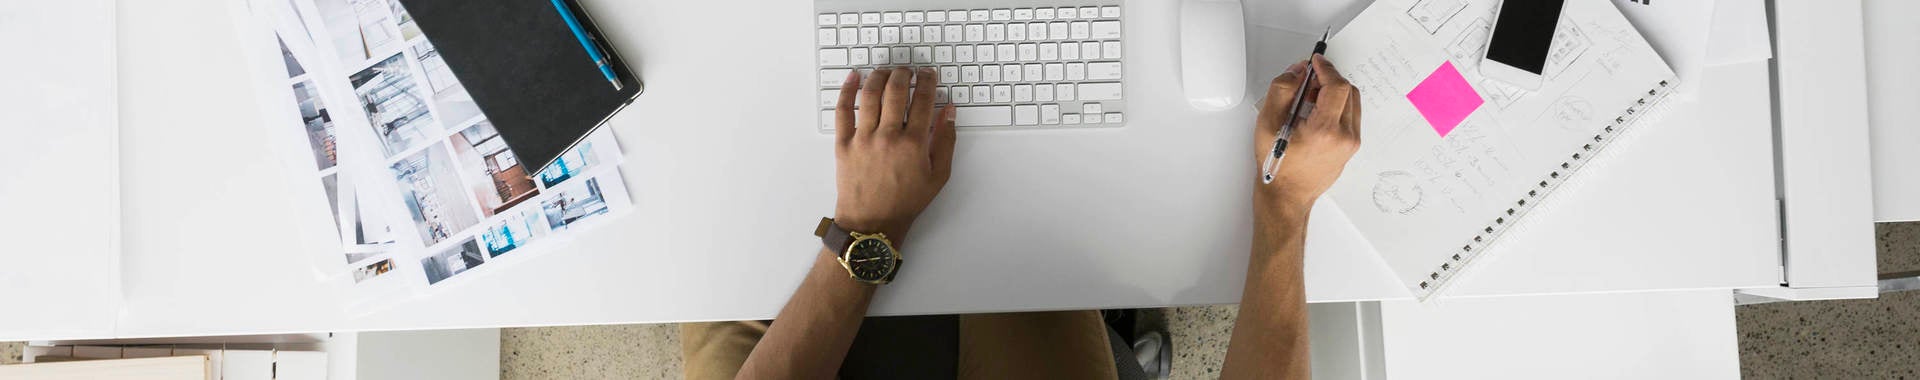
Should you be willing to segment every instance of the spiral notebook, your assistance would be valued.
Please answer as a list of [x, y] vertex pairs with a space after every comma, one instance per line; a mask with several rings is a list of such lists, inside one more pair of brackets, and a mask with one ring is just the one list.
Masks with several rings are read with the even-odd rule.
[[1539, 90], [1522, 90], [1480, 75], [1479, 66], [1497, 6], [1497, 0], [1383, 0], [1372, 4], [1330, 40], [1326, 56], [1363, 95], [1362, 146], [1329, 194], [1413, 294], [1424, 301], [1444, 289], [1533, 210], [1604, 151], [1617, 136], [1634, 126], [1679, 83], [1674, 73], [1613, 4], [1606, 0], [1569, 0], [1565, 2]]

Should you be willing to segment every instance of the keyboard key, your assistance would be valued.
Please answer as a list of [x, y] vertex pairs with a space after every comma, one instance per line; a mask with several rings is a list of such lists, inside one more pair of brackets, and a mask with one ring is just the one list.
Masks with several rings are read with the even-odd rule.
[[1086, 103], [1082, 105], [1081, 113], [1084, 115], [1089, 114], [1099, 114], [1103, 112], [1103, 108], [1101, 104], [1097, 103]]
[[832, 26], [837, 24], [838, 16], [834, 14], [821, 14], [817, 16], [817, 25], [822, 26]]
[[1121, 63], [1117, 62], [1097, 62], [1087, 64], [1087, 72], [1086, 76], [1088, 80], [1118, 80], [1121, 76]]
[[980, 42], [986, 40], [985, 25], [977, 24], [964, 25], [965, 31], [965, 41], [970, 42]]
[[1002, 41], [1006, 40], [1006, 24], [989, 24], [984, 26], [985, 41], [994, 42]]
[[963, 26], [959, 25], [947, 25], [942, 27], [943, 33], [942, 40], [949, 43], [964, 42]]
[[1011, 86], [1005, 85], [996, 85], [991, 87], [991, 98], [994, 103], [1004, 103], [1012, 101], [1012, 90]]
[[993, 45], [975, 45], [975, 54], [974, 60], [980, 62], [991, 62], [995, 61], [995, 50]]
[[834, 128], [834, 124], [837, 116], [835, 110], [821, 110], [819, 121], [822, 129], [830, 130]]
[[923, 26], [920, 34], [923, 41], [927, 43], [939, 43], [943, 41], [942, 36], [943, 37], [941, 28], [937, 26]]
[[956, 10], [952, 11], [947, 11], [947, 22], [964, 22], [969, 21], [969, 16], [967, 11]]
[[1033, 61], [1038, 59], [1038, 48], [1036, 44], [1027, 43], [1029, 44], [1023, 44], [1017, 45], [1017, 56], [1019, 61]]
[[1056, 13], [1056, 17], [1059, 19], [1074, 19], [1079, 17], [1077, 8], [1069, 7], [1059, 8]]
[[1010, 41], [1023, 41], [1027, 40], [1027, 28], [1022, 24], [1011, 24], [1007, 26], [1006, 39]]
[[1015, 9], [1013, 12], [1013, 20], [1020, 21], [1033, 20], [1033, 9]]
[[1054, 101], [1054, 85], [1046, 84], [1042, 84], [1034, 86], [1034, 101], [1042, 101], [1040, 102]]
[[921, 23], [925, 22], [925, 15], [921, 12], [915, 11], [913, 12], [908, 12], [904, 13], [904, 22], [909, 23]]
[[891, 54], [890, 61], [895, 64], [906, 64], [911, 62], [911, 50], [907, 47], [893, 47], [889, 49]]
[[872, 64], [879, 65], [885, 65], [893, 63], [890, 59], [891, 56], [888, 48], [877, 48], [870, 48], [870, 60]]
[[989, 21], [990, 19], [988, 10], [973, 10], [968, 13], [968, 19], [964, 21], [980, 22]]
[[1091, 23], [1091, 38], [1100, 39], [1115, 39], [1120, 38], [1121, 28], [1119, 21], [1100, 21]]
[[1071, 39], [1088, 39], [1090, 34], [1089, 28], [1090, 22], [1072, 22], [1070, 25], [1070, 32], [1069, 34]]
[[900, 27], [884, 27], [880, 29], [879, 42], [882, 44], [895, 44], [900, 43]]
[[1046, 23], [1031, 23], [1027, 25], [1027, 40], [1034, 41], [1039, 41], [1047, 39], [1048, 28]]
[[864, 27], [860, 29], [860, 39], [859, 37], [860, 44], [867, 45], [871, 45], [878, 44], [880, 40], [880, 36], [879, 28], [875, 27]]
[[1115, 124], [1124, 122], [1123, 114], [1116, 112], [1111, 113], [1107, 113], [1103, 114], [1104, 120], [1107, 123]]
[[1098, 114], [1082, 114], [1082, 125], [1087, 125], [1100, 124], [1103, 120], [1102, 115]]
[[1080, 124], [1081, 122], [1081, 116], [1078, 114], [1063, 114], [1061, 118], [1061, 124], [1069, 125]]
[[1037, 81], [1041, 80], [1043, 71], [1041, 64], [1026, 64], [1022, 66], [1024, 71], [1022, 76], [1027, 81]]
[[922, 46], [911, 47], [911, 62], [917, 64], [933, 63], [932, 47]]
[[1065, 65], [1066, 77], [1067, 80], [1075, 81], [1086, 80], [1086, 64], [1082, 63], [1070, 63]]
[[837, 30], [839, 35], [837, 39], [839, 45], [847, 45], [849, 46], [858, 44], [859, 34], [858, 28], [841, 28]]
[[966, 63], [975, 61], [976, 48], [962, 45], [955, 47], [954, 54], [954, 58], [955, 62]]
[[1039, 123], [1038, 106], [1028, 105], [1014, 106], [1014, 123], [1017, 125], [1035, 125]]
[[950, 63], [954, 62], [954, 54], [953, 47], [949, 46], [937, 46], [933, 48], [933, 57], [935, 63]]
[[830, 28], [822, 28], [818, 30], [817, 40], [820, 46], [835, 46], [838, 34], [837, 30]]
[[1002, 72], [1000, 66], [996, 65], [986, 65], [981, 67], [981, 82], [986, 83], [992, 83], [1001, 81], [1001, 76]]
[[900, 39], [901, 43], [912, 44], [921, 43], [921, 28], [912, 26], [902, 27], [900, 34]]
[[1051, 8], [1042, 8], [1034, 10], [1034, 19], [1039, 20], [1049, 20], [1054, 18], [1055, 14], [1055, 9]]
[[1122, 87], [1120, 83], [1085, 83], [1079, 84], [1077, 90], [1080, 100], [1086, 101], [1120, 100], [1122, 97]]
[[1117, 6], [1106, 6], [1101, 8], [1101, 17], [1106, 18], [1116, 18], [1120, 17], [1120, 8]]
[[1069, 30], [1068, 23], [1064, 22], [1054, 22], [1048, 24], [1048, 39], [1055, 40], [1064, 40], [1069, 38]]
[[881, 16], [877, 13], [861, 13], [860, 18], [861, 24], [870, 25], [874, 25], [879, 24], [881, 20]]
[[1038, 59], [1044, 61], [1050, 61], [1059, 59], [1059, 55], [1058, 44], [1052, 43], [1044, 43], [1038, 45]]
[[955, 126], [960, 127], [989, 126], [1004, 126], [1011, 125], [1013, 121], [1012, 107], [1006, 106], [965, 106], [956, 108]]
[[991, 103], [992, 91], [990, 86], [980, 85], [982, 86], [975, 86], [971, 87], [971, 98], [973, 103]]
[[1016, 60], [1017, 53], [1015, 45], [1009, 44], [997, 45], [997, 50], [995, 54], [996, 60], [1002, 62], [1012, 62]]
[[1061, 43], [1059, 49], [1060, 59], [1065, 60], [1076, 60], [1080, 59], [1080, 50], [1076, 43], [1070, 42]]
[[1101, 55], [1100, 48], [1100, 43], [1096, 42], [1081, 42], [1081, 56], [1085, 59], [1098, 59]]
[[1001, 79], [1008, 82], [1017, 82], [1022, 81], [1022, 72], [1021, 65], [1006, 65], [1001, 67]]
[[1021, 85], [1015, 85], [1013, 92], [1013, 101], [1018, 102], [1029, 102], [1034, 101], [1033, 96], [1033, 86], [1023, 84]]
[[819, 93], [819, 107], [824, 108], [833, 108], [837, 105], [840, 93], [840, 90], [821, 90]]
[[903, 17], [902, 13], [898, 12], [886, 12], [882, 14], [882, 23], [889, 24], [898, 24], [903, 21]]
[[1081, 18], [1086, 19], [1091, 19], [1099, 17], [1099, 12], [1097, 7], [1090, 6], [1080, 7], [1080, 14]]
[[870, 64], [869, 48], [852, 48], [847, 53], [848, 61], [845, 65], [858, 66], [862, 66]]
[[835, 48], [833, 49], [821, 49], [819, 56], [821, 66], [844, 66], [848, 64], [847, 50]]
[[950, 88], [950, 96], [953, 104], [965, 104], [970, 103], [971, 91], [969, 87], [965, 86], [956, 86]]
[[1055, 96], [1057, 101], [1072, 101], [1076, 100], [1076, 85], [1072, 84], [1057, 84], [1055, 90]]
[[1048, 125], [1055, 125], [1061, 122], [1061, 117], [1060, 106], [1056, 104], [1047, 104], [1039, 106], [1041, 124]]
[[851, 26], [858, 25], [860, 20], [858, 14], [850, 13], [839, 14], [839, 21], [837, 24], [845, 26]]
[[965, 66], [960, 68], [960, 82], [965, 83], [981, 83], [980, 67], [976, 66]]
[[1007, 9], [993, 9], [990, 14], [993, 21], [1008, 21], [1012, 19], [1012, 14], [1011, 10]]
[[1102, 43], [1102, 58], [1109, 59], [1118, 59], [1122, 58], [1121, 53], [1121, 43], [1118, 41], [1107, 41]]
[[819, 71], [819, 81], [821, 87], [839, 88], [852, 69], [824, 69]]
[[926, 22], [937, 23], [947, 22], [948, 13], [943, 11], [928, 11], [925, 15]]
[[946, 87], [940, 87], [936, 89], [936, 103], [950, 103], [949, 89]]
[[1064, 75], [1064, 64], [1055, 63], [1044, 64], [1044, 72], [1043, 79], [1049, 81], [1060, 81], [1065, 79]]

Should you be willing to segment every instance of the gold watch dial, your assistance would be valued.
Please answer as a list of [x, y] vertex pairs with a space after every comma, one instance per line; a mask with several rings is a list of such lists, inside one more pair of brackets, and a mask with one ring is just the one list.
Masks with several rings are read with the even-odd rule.
[[846, 260], [848, 268], [855, 277], [863, 281], [878, 281], [886, 278], [895, 269], [894, 250], [882, 240], [877, 238], [862, 238], [855, 241], [850, 247]]

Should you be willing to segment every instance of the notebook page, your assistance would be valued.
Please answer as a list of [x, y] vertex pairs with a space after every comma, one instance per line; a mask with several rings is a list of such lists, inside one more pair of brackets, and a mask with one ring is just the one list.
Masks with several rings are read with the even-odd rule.
[[1433, 281], [1442, 264], [1457, 272], [1449, 257], [1479, 249], [1496, 237], [1485, 230], [1514, 224], [1526, 208], [1508, 212], [1531, 191], [1543, 192], [1538, 184], [1557, 171], [1572, 175], [1560, 166], [1662, 81], [1673, 81], [1673, 73], [1608, 0], [1567, 0], [1538, 91], [1520, 90], [1478, 73], [1497, 2], [1493, 0], [1382, 0], [1367, 9], [1330, 41], [1326, 55], [1363, 96], [1362, 146], [1329, 194], [1414, 294], [1425, 296], [1420, 283]]

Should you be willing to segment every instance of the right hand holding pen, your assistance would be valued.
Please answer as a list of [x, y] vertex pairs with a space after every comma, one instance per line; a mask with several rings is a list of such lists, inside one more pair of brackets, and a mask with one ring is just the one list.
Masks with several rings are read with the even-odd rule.
[[1281, 162], [1272, 183], [1262, 184], [1257, 178], [1254, 204], [1257, 216], [1280, 210], [1305, 214], [1316, 198], [1326, 191], [1339, 176], [1360, 143], [1361, 94], [1350, 85], [1323, 56], [1315, 55], [1309, 60], [1314, 68], [1314, 83], [1301, 83], [1309, 61], [1302, 61], [1293, 65], [1273, 80], [1256, 120], [1255, 143], [1255, 166], [1272, 154], [1271, 146], [1292, 107], [1293, 93], [1301, 86], [1310, 86], [1307, 98], [1313, 101], [1315, 108], [1301, 112], [1303, 120], [1295, 123], [1285, 157]]

